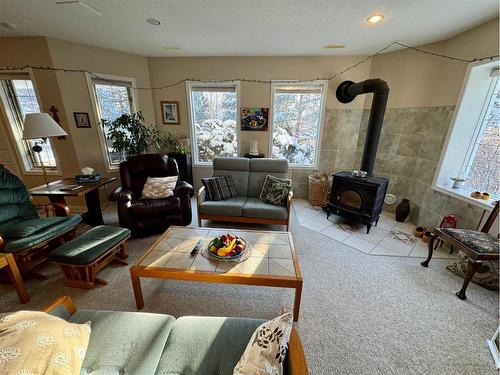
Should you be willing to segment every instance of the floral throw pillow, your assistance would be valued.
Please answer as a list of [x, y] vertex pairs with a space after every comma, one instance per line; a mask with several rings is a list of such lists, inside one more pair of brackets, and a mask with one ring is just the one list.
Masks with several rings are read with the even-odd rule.
[[278, 178], [270, 175], [267, 175], [264, 181], [260, 196], [260, 199], [267, 203], [280, 206], [286, 206], [287, 197], [289, 193], [292, 189], [292, 185], [291, 180]]
[[66, 375], [79, 374], [88, 345], [91, 329], [89, 324], [80, 324], [70, 323], [60, 318], [52, 316], [42, 312], [28, 311], [20, 311], [0, 318], [0, 374], [13, 374], [32, 375], [39, 374]]
[[167, 177], [148, 177], [144, 186], [142, 193], [142, 198], [149, 199], [162, 199], [167, 198], [173, 195], [173, 191], [175, 188], [178, 178], [178, 176], [169, 176]]
[[289, 340], [293, 322], [291, 313], [287, 313], [278, 317], [259, 326], [252, 336], [242, 356], [233, 371], [233, 375], [281, 375], [283, 372], [283, 363], [287, 353]]

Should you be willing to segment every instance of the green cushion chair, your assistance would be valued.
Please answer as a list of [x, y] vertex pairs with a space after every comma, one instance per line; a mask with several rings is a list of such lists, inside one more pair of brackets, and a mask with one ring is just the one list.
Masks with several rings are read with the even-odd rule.
[[7, 253], [12, 253], [22, 274], [28, 273], [41, 278], [45, 278], [38, 273], [34, 272], [33, 268], [43, 262], [54, 245], [60, 244], [61, 240], [74, 237], [74, 230], [81, 221], [80, 215], [71, 215], [68, 207], [60, 204], [55, 211], [65, 215], [45, 218], [39, 217], [36, 207], [32, 203], [26, 187], [22, 181], [0, 164], [0, 252]]

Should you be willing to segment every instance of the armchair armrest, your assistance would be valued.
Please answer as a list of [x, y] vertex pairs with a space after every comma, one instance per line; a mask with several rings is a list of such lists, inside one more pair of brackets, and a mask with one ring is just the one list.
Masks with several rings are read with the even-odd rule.
[[76, 308], [72, 300], [69, 296], [62, 296], [50, 304], [41, 309], [43, 310], [42, 311], [49, 314], [58, 308], [62, 307], [63, 308], [68, 312], [69, 316], [73, 315], [76, 311]]
[[197, 198], [197, 205], [199, 208], [200, 203], [206, 201], [206, 191], [205, 186], [202, 186], [198, 191], [196, 196]]
[[64, 216], [62, 217], [70, 216], [71, 212], [69, 208], [69, 207], [64, 204], [60, 203], [51, 203], [52, 206], [55, 214], [57, 216]]
[[0, 252], [2, 252], [5, 245], [5, 242], [1, 236], [0, 237]]
[[113, 202], [127, 202], [131, 201], [133, 196], [131, 192], [122, 188], [123, 187], [118, 187], [118, 188], [114, 190], [110, 195], [109, 193], [109, 200]]
[[181, 181], [179, 180], [176, 185], [174, 191], [174, 195], [189, 195], [193, 193], [194, 191], [192, 185], [184, 181]]

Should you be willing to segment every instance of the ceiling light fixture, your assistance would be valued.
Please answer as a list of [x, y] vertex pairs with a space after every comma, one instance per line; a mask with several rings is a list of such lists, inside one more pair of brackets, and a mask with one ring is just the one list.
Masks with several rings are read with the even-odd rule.
[[380, 14], [375, 14], [377, 15], [373, 15], [367, 18], [367, 22], [373, 24], [377, 23], [384, 19], [384, 15]]
[[336, 49], [345, 48], [346, 46], [347, 45], [339, 44], [329, 44], [322, 47], [325, 49]]
[[159, 26], [161, 23], [158, 19], [154, 18], [148, 18], [147, 17], [146, 22], [154, 26]]

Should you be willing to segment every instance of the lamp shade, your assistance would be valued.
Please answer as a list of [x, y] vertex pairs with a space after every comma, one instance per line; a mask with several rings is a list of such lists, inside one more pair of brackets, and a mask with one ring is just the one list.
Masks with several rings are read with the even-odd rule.
[[30, 113], [25, 116], [22, 140], [32, 139], [47, 138], [62, 136], [66, 136], [67, 134], [53, 119], [49, 114], [45, 113]]

